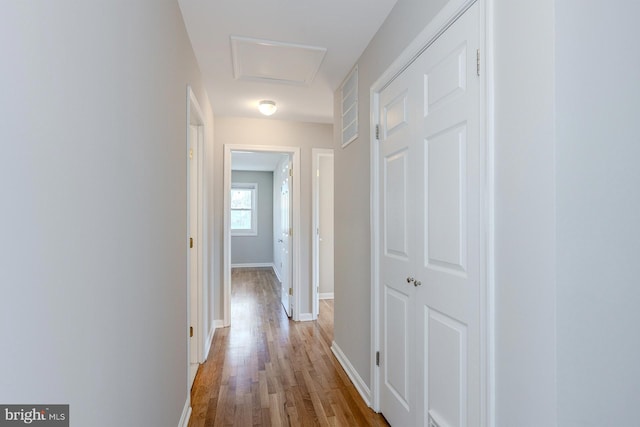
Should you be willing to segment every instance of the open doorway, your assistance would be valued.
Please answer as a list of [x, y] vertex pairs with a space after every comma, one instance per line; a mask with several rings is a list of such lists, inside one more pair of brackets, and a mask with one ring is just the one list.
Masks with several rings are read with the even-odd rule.
[[313, 225], [313, 251], [312, 255], [313, 283], [313, 314], [315, 320], [322, 310], [329, 313], [332, 321], [334, 293], [334, 168], [333, 164], [334, 154], [332, 149], [312, 149], [313, 172], [312, 199]]
[[224, 174], [224, 294], [224, 324], [229, 327], [231, 320], [231, 290], [232, 268], [263, 268], [272, 269], [279, 282], [277, 292], [287, 315], [299, 321], [299, 285], [300, 241], [299, 234], [300, 214], [300, 187], [298, 174], [294, 171], [299, 170], [299, 148], [254, 146], [225, 145]]
[[208, 242], [206, 240], [207, 231], [206, 226], [204, 167], [205, 163], [204, 141], [205, 129], [203, 113], [192, 89], [188, 86], [187, 91], [187, 221], [186, 251], [187, 259], [187, 314], [188, 328], [187, 332], [188, 372], [188, 390], [192, 387], [198, 368], [206, 359], [210, 334], [207, 330], [208, 305], [204, 303], [208, 298], [208, 288], [202, 285], [208, 282], [206, 263]]
[[289, 293], [291, 286], [292, 255], [290, 234], [292, 210], [291, 201], [291, 157], [289, 153], [233, 151], [231, 159], [231, 181], [230, 210], [232, 283], [238, 269], [266, 269], [277, 277], [279, 284], [276, 289], [283, 308], [288, 317], [292, 315]]

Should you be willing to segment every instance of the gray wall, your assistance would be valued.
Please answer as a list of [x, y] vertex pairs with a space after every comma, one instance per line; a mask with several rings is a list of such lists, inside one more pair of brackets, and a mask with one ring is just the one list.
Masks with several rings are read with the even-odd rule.
[[[359, 71], [359, 118], [359, 137], [344, 149], [341, 148], [340, 125], [334, 129], [335, 207], [335, 275], [334, 304], [335, 340], [366, 384], [371, 385], [370, 370], [371, 353], [370, 326], [371, 277], [370, 248], [370, 135], [369, 91], [371, 86], [446, 2], [446, 0], [429, 1], [419, 0], [399, 0], [387, 19], [358, 61]], [[340, 124], [341, 110], [341, 99], [339, 90], [334, 93], [334, 115]]]
[[[312, 169], [311, 148], [331, 148], [333, 142], [332, 138], [333, 126], [329, 124], [295, 122], [278, 120], [272, 118], [258, 119], [223, 117], [217, 117], [215, 129], [215, 187], [216, 211], [219, 215], [215, 223], [216, 233], [222, 233], [222, 227], [223, 201], [222, 196], [223, 182], [222, 178], [223, 170], [223, 148], [225, 144], [280, 146], [301, 147], [301, 229], [301, 279], [302, 289], [300, 313], [311, 313], [311, 303], [310, 283], [312, 283], [311, 270], [311, 226], [311, 201]], [[217, 309], [217, 318], [221, 318], [223, 290], [218, 285], [216, 296], [219, 302]], [[216, 264], [222, 263], [222, 241], [218, 239], [216, 248], [220, 258], [215, 259]], [[222, 283], [222, 271], [220, 267], [218, 280]]]
[[557, 290], [558, 387], [559, 425], [563, 427], [583, 427], [604, 425], [625, 427], [638, 425], [640, 417], [640, 309], [640, 264], [637, 259], [640, 252], [640, 170], [637, 163], [640, 158], [640, 55], [637, 45], [640, 35], [637, 19], [640, 14], [640, 3], [631, 0], [610, 2], [566, 0], [556, 2], [557, 162]]
[[[27, 1], [3, 2], [0, 17], [0, 77], [2, 81], [0, 140], [0, 335], [0, 403], [70, 403], [72, 426], [177, 426], [187, 397], [186, 132], [187, 84], [192, 84], [211, 130], [213, 117], [177, 2], [148, 0], [129, 2]], [[207, 136], [207, 165], [211, 164], [212, 131]]]
[[231, 241], [231, 264], [274, 263], [273, 220], [273, 172], [243, 171], [232, 171], [232, 183], [258, 183], [257, 203], [258, 207], [258, 236], [232, 236]]

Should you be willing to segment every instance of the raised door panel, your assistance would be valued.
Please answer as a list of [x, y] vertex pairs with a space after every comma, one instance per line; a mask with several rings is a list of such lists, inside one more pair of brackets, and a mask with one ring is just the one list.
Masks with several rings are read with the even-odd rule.
[[466, 265], [466, 126], [462, 124], [446, 130], [430, 137], [426, 141], [426, 167], [425, 171], [427, 195], [426, 223], [427, 235], [425, 242], [426, 265], [464, 273]]
[[424, 73], [425, 89], [424, 103], [425, 105], [425, 116], [463, 96], [466, 90], [467, 84], [467, 46], [465, 40], [462, 45], [455, 48], [447, 54]]
[[382, 120], [383, 125], [384, 139], [387, 140], [391, 135], [402, 127], [409, 124], [408, 111], [408, 95], [406, 91], [397, 96], [384, 106]]
[[408, 227], [408, 211], [407, 188], [408, 178], [407, 174], [408, 170], [408, 150], [402, 150], [401, 152], [393, 154], [385, 158], [383, 174], [384, 202], [384, 251], [385, 255], [407, 260], [409, 256], [407, 235]]
[[410, 373], [409, 342], [409, 307], [410, 301], [408, 295], [401, 293], [390, 287], [385, 286], [385, 301], [384, 305], [385, 315], [384, 331], [386, 346], [382, 356], [385, 361], [383, 378], [385, 386], [394, 396], [397, 400], [408, 412], [410, 408], [409, 403], [410, 388]]
[[425, 372], [429, 372], [429, 381], [427, 382], [428, 422], [432, 425], [440, 427], [467, 427], [467, 412], [467, 347], [466, 326], [452, 318], [428, 307], [424, 307], [424, 328], [427, 346], [426, 350], [427, 358], [423, 360]]

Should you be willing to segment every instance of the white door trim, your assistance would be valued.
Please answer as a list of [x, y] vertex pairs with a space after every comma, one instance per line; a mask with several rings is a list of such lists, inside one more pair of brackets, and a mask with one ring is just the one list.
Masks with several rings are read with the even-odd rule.
[[381, 75], [370, 88], [370, 115], [371, 119], [370, 136], [371, 143], [370, 158], [370, 176], [371, 270], [371, 376], [372, 408], [379, 413], [380, 407], [380, 372], [376, 365], [376, 353], [380, 348], [380, 335], [381, 327], [378, 314], [380, 310], [379, 256], [380, 238], [378, 231], [380, 224], [379, 211], [379, 145], [376, 136], [376, 128], [378, 124], [379, 93], [399, 75], [468, 9], [475, 3], [479, 3], [481, 16], [480, 29], [481, 62], [480, 71], [480, 123], [483, 148], [481, 154], [483, 167], [483, 181], [480, 192], [481, 206], [481, 265], [482, 285], [481, 296], [482, 302], [481, 313], [482, 390], [481, 394], [482, 410], [481, 426], [495, 426], [495, 417], [494, 312], [494, 228], [493, 205], [494, 198], [493, 155], [494, 138], [493, 129], [493, 53], [492, 49], [493, 33], [487, 23], [491, 23], [491, 13], [493, 9], [493, 0], [450, 0], [438, 14]]
[[231, 151], [268, 152], [290, 154], [293, 167], [293, 221], [292, 264], [293, 312], [292, 318], [296, 321], [300, 320], [300, 247], [301, 220], [300, 215], [301, 204], [300, 199], [301, 195], [300, 186], [300, 147], [224, 144], [223, 185], [223, 198], [224, 202], [223, 221], [223, 289], [224, 299], [223, 310], [224, 326], [230, 326], [231, 302], [231, 254], [230, 209], [231, 172]]
[[[204, 142], [206, 129], [204, 115], [191, 86], [187, 86], [186, 154], [187, 171], [187, 227], [185, 240], [187, 259], [187, 373], [188, 382], [186, 391], [190, 394], [191, 382], [190, 367], [191, 351], [189, 331], [192, 311], [196, 311], [197, 319], [194, 326], [194, 338], [196, 342], [198, 364], [206, 360], [208, 330], [205, 334], [208, 305], [206, 303], [209, 290], [204, 288], [203, 284], [208, 282], [207, 274], [208, 270], [207, 265], [208, 256], [205, 252], [208, 246], [206, 217], [207, 218], [205, 195], [205, 161]], [[191, 307], [190, 288], [190, 261], [191, 251], [188, 244], [190, 235], [190, 167], [189, 148], [191, 137], [191, 126], [197, 127], [197, 180], [198, 184], [197, 199], [197, 217], [198, 227], [196, 235], [197, 276], [196, 281], [197, 294], [196, 298], [197, 302], [196, 307]]]
[[317, 319], [319, 312], [319, 296], [318, 292], [319, 280], [319, 236], [317, 232], [319, 225], [319, 209], [320, 211], [318, 173], [320, 165], [320, 157], [334, 157], [334, 149], [327, 149], [313, 148], [312, 151], [312, 294], [312, 320]]

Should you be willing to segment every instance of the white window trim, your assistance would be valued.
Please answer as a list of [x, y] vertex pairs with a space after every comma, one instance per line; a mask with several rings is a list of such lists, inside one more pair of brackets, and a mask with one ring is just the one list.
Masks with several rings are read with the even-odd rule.
[[258, 236], [258, 183], [232, 183], [231, 188], [231, 192], [235, 189], [248, 189], [252, 190], [252, 207], [251, 211], [252, 222], [250, 230], [243, 230], [235, 229], [231, 228], [231, 236]]

